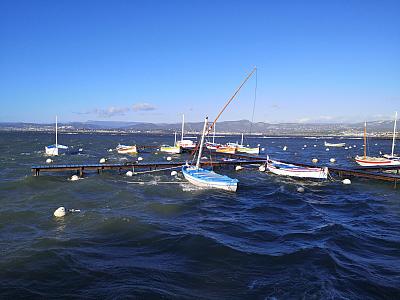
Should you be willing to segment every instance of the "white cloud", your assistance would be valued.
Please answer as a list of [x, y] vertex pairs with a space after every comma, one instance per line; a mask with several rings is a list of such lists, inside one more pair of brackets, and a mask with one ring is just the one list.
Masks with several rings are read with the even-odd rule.
[[135, 112], [140, 111], [152, 111], [156, 109], [157, 108], [153, 105], [148, 103], [137, 103], [132, 106], [132, 110]]

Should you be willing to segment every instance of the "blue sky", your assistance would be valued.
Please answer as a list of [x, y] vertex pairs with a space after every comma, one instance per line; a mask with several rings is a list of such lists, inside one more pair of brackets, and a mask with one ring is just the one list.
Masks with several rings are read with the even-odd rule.
[[[201, 121], [206, 114], [212, 119], [254, 66], [258, 67], [257, 79], [258, 83], [255, 121], [278, 122], [329, 122], [354, 121], [390, 118], [400, 106], [400, 1], [183, 1], [4, 1], [0, 1], [0, 98], [1, 102], [0, 121], [51, 122], [57, 113], [61, 121], [114, 120], [160, 122], [179, 122], [184, 112], [188, 121]], [[244, 87], [238, 97], [222, 116], [222, 120], [251, 119], [255, 86], [255, 76]]]

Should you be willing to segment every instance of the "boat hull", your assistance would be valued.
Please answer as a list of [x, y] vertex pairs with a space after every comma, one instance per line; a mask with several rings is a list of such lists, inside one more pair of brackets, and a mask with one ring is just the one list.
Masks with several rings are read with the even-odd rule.
[[258, 147], [254, 148], [244, 147], [240, 147], [236, 150], [239, 152], [250, 154], [256, 154], [258, 155], [260, 151], [260, 148]]
[[182, 172], [186, 180], [187, 180], [194, 185], [204, 188], [219, 189], [232, 192], [236, 192], [237, 188], [238, 180], [230, 178], [227, 176], [221, 175], [211, 171], [200, 168], [197, 169], [193, 167], [187, 166], [182, 166]]
[[68, 148], [67, 146], [61, 145], [50, 145], [45, 147], [45, 154], [48, 156], [57, 156], [67, 152]]
[[267, 165], [266, 169], [272, 173], [277, 174], [275, 175], [294, 177], [300, 178], [323, 179], [327, 179], [328, 175], [328, 168], [311, 168], [298, 166], [291, 164], [287, 164], [275, 161], [269, 161]]
[[400, 160], [394, 159], [389, 159], [382, 157], [370, 157], [356, 156], [355, 159], [356, 163], [357, 163], [362, 166], [392, 166], [399, 165], [400, 167]]
[[216, 150], [216, 152], [225, 153], [231, 154], [235, 154], [236, 150], [236, 148], [234, 147], [229, 147], [221, 146], [223, 147], [218, 147]]
[[181, 153], [181, 148], [176, 146], [177, 147], [167, 146], [162, 146], [161, 148], [160, 146], [160, 151], [163, 152], [169, 153], [172, 154], [177, 154]]
[[119, 154], [136, 154], [137, 152], [137, 147], [135, 146], [131, 146], [119, 145], [116, 149]]

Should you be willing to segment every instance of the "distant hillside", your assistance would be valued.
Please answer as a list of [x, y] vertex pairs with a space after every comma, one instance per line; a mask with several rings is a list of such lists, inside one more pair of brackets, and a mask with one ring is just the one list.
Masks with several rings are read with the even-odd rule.
[[[284, 123], [274, 124], [262, 122], [257, 122], [252, 124], [247, 120], [239, 120], [237, 121], [225, 121], [217, 123], [216, 128], [218, 133], [251, 133], [249, 132], [270, 135], [317, 134], [341, 134], [344, 132], [349, 133], [353, 132], [358, 134], [363, 131], [364, 123], [344, 123], [340, 124], [334, 123]], [[59, 123], [60, 130], [115, 130], [141, 132], [172, 132], [181, 130], [181, 123], [155, 123], [133, 122], [101, 121], [88, 121], [84, 122], [79, 122]], [[30, 130], [54, 130], [54, 124], [17, 123], [15, 122], [4, 122], [0, 124], [0, 129], [5, 130], [9, 129]], [[376, 121], [368, 123], [368, 133], [374, 133], [391, 132], [393, 129], [393, 121]], [[185, 124], [185, 131], [190, 132], [200, 132], [203, 127], [203, 122], [189, 122]]]

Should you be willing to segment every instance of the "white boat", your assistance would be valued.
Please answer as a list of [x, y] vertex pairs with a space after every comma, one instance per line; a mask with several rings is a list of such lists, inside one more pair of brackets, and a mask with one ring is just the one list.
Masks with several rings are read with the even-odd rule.
[[207, 188], [211, 188], [220, 189], [228, 191], [236, 192], [237, 188], [238, 181], [237, 179], [233, 179], [227, 176], [218, 174], [213, 171], [201, 168], [200, 167], [200, 159], [202, 155], [202, 151], [208, 118], [206, 118], [205, 121], [198, 155], [197, 162], [195, 166], [191, 166], [187, 165], [182, 166], [182, 172], [186, 180], [195, 185], [200, 187]]
[[244, 139], [244, 135], [242, 132], [241, 139], [241, 143], [228, 143], [227, 145], [231, 147], [235, 147], [237, 152], [245, 153], [250, 154], [256, 154], [258, 155], [260, 151], [260, 147], [259, 146], [255, 147], [250, 147], [247, 145], [246, 147], [243, 143]]
[[183, 150], [191, 150], [195, 149], [197, 144], [194, 141], [187, 139], [185, 141], [184, 136], [184, 115], [182, 115], [182, 123], [181, 136], [181, 140], [176, 142], [175, 145], [175, 146], [179, 147]]
[[364, 155], [362, 156], [357, 155], [355, 158], [356, 163], [357, 163], [362, 166], [393, 166], [400, 165], [400, 160], [386, 157], [373, 157], [367, 156], [366, 150], [367, 146], [366, 139], [366, 123], [365, 121], [364, 128]]
[[283, 176], [287, 176], [301, 178], [325, 179], [327, 179], [328, 173], [328, 167], [321, 168], [317, 167], [305, 167], [281, 162], [267, 158], [266, 169], [273, 173], [277, 175]]
[[119, 144], [116, 148], [117, 152], [120, 154], [135, 154], [137, 153], [137, 149], [136, 145], [123, 145]]
[[325, 147], [345, 147], [346, 143], [329, 143], [325, 141], [324, 144]]
[[174, 146], [164, 145], [161, 146], [160, 149], [161, 152], [164, 152], [172, 154], [177, 154], [181, 153], [181, 147], [177, 145], [177, 143], [176, 138], [177, 134], [175, 131], [175, 137]]
[[68, 146], [58, 144], [58, 126], [57, 117], [56, 115], [55, 128], [55, 144], [50, 145], [45, 147], [45, 154], [49, 156], [57, 156], [68, 151]]

